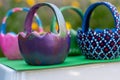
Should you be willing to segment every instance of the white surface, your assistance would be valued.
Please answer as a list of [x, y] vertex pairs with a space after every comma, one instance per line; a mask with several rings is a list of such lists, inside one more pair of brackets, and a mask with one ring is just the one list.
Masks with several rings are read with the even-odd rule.
[[5, 66], [0, 64], [0, 80], [11, 80], [15, 78], [15, 75], [12, 75], [16, 73], [17, 72]]
[[[41, 70], [25, 71], [20, 71], [18, 72], [11, 69], [7, 67], [6, 69], [5, 66], [1, 65], [0, 66], [0, 80], [120, 80], [120, 62], [117, 63], [111, 63], [99, 64], [83, 65], [74, 67], [60, 68], [53, 69]], [[8, 77], [10, 78], [7, 78]]]

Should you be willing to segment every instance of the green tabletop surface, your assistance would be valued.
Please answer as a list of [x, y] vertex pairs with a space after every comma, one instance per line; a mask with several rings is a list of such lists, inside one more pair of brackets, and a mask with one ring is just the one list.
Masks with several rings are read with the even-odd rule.
[[9, 60], [6, 58], [5, 57], [1, 58], [0, 59], [0, 64], [6, 65], [7, 66], [15, 70], [20, 71], [33, 70], [44, 69], [59, 68], [68, 67], [75, 66], [79, 66], [89, 64], [102, 63], [115, 62], [119, 62], [120, 61], [120, 57], [116, 59], [110, 60], [89, 60], [87, 59], [83, 56], [71, 56], [67, 57], [65, 61], [63, 62], [65, 63], [53, 65], [41, 66], [33, 66], [26, 64], [24, 60]]

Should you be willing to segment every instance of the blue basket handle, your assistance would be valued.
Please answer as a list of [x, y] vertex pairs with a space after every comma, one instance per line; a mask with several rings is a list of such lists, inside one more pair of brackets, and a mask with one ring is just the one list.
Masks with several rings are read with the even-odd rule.
[[108, 2], [97, 2], [89, 6], [84, 15], [84, 17], [82, 27], [82, 31], [85, 33], [87, 33], [89, 29], [89, 23], [91, 14], [94, 9], [98, 6], [103, 5], [107, 7], [110, 11], [111, 12], [113, 17], [114, 17], [114, 22], [115, 30], [117, 27], [118, 29], [120, 25], [119, 18], [119, 14], [115, 6]]
[[[5, 14], [7, 15], [3, 18], [2, 23], [0, 29], [1, 33], [4, 33], [5, 35], [6, 31], [6, 22], [9, 16], [10, 17], [13, 13], [22, 11], [27, 12], [29, 12], [30, 9], [25, 7], [23, 8], [15, 7], [17, 8], [14, 8], [10, 10]], [[39, 27], [42, 29], [42, 23], [40, 19], [36, 13], [35, 15], [35, 19]]]

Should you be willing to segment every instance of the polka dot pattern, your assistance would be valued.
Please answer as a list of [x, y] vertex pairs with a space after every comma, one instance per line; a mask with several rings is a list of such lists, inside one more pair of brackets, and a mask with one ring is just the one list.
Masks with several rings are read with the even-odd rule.
[[120, 29], [115, 29], [117, 30], [113, 33], [111, 30], [105, 29], [104, 31], [100, 33], [96, 33], [96, 32], [92, 30], [88, 30], [90, 31], [86, 34], [85, 35], [82, 31], [78, 31], [79, 36], [78, 34], [77, 39], [78, 39], [77, 41], [79, 45], [80, 49], [81, 47], [82, 52], [87, 58], [94, 59], [113, 59], [119, 56], [119, 51], [120, 41], [120, 37], [119, 39], [120, 35]]
[[91, 59], [95, 59], [99, 60], [104, 59], [102, 60], [107, 59], [113, 59], [119, 57], [120, 47], [120, 27], [119, 29], [120, 24], [120, 20], [118, 12], [115, 7], [111, 4], [107, 2], [100, 2], [106, 5], [110, 8], [114, 16], [114, 18], [116, 21], [115, 20], [116, 24], [115, 29], [109, 30], [111, 29], [104, 29], [103, 31], [99, 32], [98, 32], [95, 30], [93, 30], [89, 29], [86, 33], [82, 30], [78, 29], [77, 34], [77, 41], [79, 46], [82, 51], [82, 52], [84, 56], [85, 54], [86, 58]]

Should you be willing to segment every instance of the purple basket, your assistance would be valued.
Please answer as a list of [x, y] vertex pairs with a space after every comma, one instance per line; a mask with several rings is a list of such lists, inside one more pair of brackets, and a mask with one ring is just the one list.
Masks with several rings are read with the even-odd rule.
[[[64, 62], [64, 61], [68, 54], [69, 44], [68, 45], [69, 39], [69, 35], [67, 35], [67, 32], [64, 19], [62, 14], [58, 8], [54, 5], [50, 3], [41, 3], [34, 5], [30, 10], [26, 18], [25, 23], [25, 32], [27, 32], [27, 34], [25, 35], [19, 34], [18, 38], [20, 50], [22, 55], [25, 60], [27, 64], [32, 65], [43, 65], [58, 64]], [[56, 34], [51, 32], [47, 32], [43, 34], [40, 34], [36, 32], [32, 32], [31, 27], [32, 22], [33, 18], [33, 17], [35, 13], [39, 8], [39, 7], [43, 7], [41, 6], [46, 6], [51, 8], [55, 14], [58, 22], [59, 28], [60, 30], [58, 34]]]

